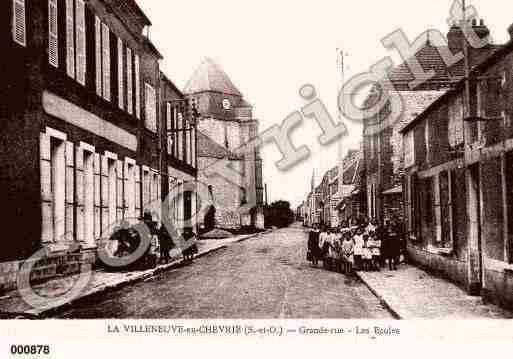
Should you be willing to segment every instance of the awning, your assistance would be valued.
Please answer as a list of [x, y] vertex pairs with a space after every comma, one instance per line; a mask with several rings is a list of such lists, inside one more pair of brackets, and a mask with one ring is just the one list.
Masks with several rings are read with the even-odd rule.
[[403, 186], [399, 185], [393, 188], [382, 192], [383, 195], [387, 195], [402, 194], [402, 187]]

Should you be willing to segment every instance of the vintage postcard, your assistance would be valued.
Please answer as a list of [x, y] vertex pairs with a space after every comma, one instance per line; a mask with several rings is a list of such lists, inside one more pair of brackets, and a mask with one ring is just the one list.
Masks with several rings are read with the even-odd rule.
[[[513, 5], [506, 0], [276, 1], [48, 0], [1, 0], [2, 41], [0, 122], [0, 196], [3, 230], [0, 257], [0, 357], [45, 358], [162, 355], [210, 355], [226, 342], [248, 355], [256, 343], [291, 343], [298, 355], [321, 355], [317, 348], [340, 351], [332, 346], [375, 343], [397, 347], [420, 342], [513, 344], [513, 114]], [[260, 347], [271, 355], [289, 355]]]

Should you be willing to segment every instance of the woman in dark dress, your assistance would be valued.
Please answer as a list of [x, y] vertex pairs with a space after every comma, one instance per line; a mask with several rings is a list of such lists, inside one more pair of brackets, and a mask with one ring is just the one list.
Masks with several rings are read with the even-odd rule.
[[308, 243], [308, 255], [307, 255], [309, 259], [312, 263], [313, 265], [317, 266], [320, 255], [319, 242], [319, 231], [316, 227], [313, 230], [309, 232]]

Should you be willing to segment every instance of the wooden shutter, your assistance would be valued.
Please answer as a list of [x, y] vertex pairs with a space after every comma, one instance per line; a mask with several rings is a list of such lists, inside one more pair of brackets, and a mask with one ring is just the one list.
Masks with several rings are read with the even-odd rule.
[[94, 235], [95, 239], [99, 239], [101, 236], [101, 163], [100, 154], [96, 153], [94, 155]]
[[49, 63], [55, 67], [58, 67], [59, 62], [58, 61], [58, 15], [57, 0], [48, 0], [48, 13], [49, 35], [49, 47], [48, 49]]
[[172, 110], [170, 102], [166, 103], [166, 126], [167, 134], [166, 132], [167, 144], [167, 153], [171, 155], [172, 154], [173, 138], [170, 131], [172, 127], [171, 118], [171, 112]]
[[140, 82], [140, 62], [139, 55], [135, 54], [135, 110], [136, 116], [139, 120], [140, 119], [141, 111], [141, 103]]
[[75, 47], [74, 36], [75, 38], [74, 29], [74, 0], [66, 0], [66, 62], [66, 67], [68, 76], [75, 79]]
[[102, 53], [101, 30], [101, 22], [98, 16], [95, 16], [95, 45], [96, 79], [96, 91], [98, 96], [102, 96]]
[[13, 17], [12, 15], [13, 20], [12, 24], [13, 40], [17, 43], [23, 46], [26, 46], [26, 15], [25, 0], [13, 0]]
[[145, 95], [146, 103], [145, 101], [146, 117], [146, 127], [152, 131], [156, 132], [156, 95], [155, 90], [150, 84], [145, 84]]
[[85, 5], [84, 0], [76, 0], [76, 80], [81, 84], [85, 86], [86, 80], [86, 68], [87, 64], [86, 49], [86, 30], [85, 9]]
[[126, 63], [127, 69], [127, 110], [129, 114], [133, 114], [133, 81], [132, 60], [132, 52], [130, 48], [127, 48], [127, 59]]
[[103, 80], [103, 96], [107, 101], [111, 101], [111, 91], [110, 78], [111, 74], [110, 61], [110, 30], [106, 24], [102, 23], [102, 54], [103, 60], [102, 64]]
[[65, 159], [66, 163], [65, 172], [65, 236], [66, 240], [71, 241], [75, 239], [74, 234], [74, 227], [75, 219], [74, 221], [75, 209], [75, 197], [74, 195], [75, 191], [74, 187], [75, 183], [74, 181], [75, 169], [74, 153], [75, 151], [73, 142], [65, 141]]
[[40, 170], [41, 192], [42, 227], [41, 230], [41, 239], [42, 243], [48, 243], [53, 241], [53, 204], [51, 164], [51, 144], [50, 136], [40, 132]]
[[120, 109], [124, 109], [124, 68], [123, 64], [124, 52], [123, 42], [120, 37], [117, 39], [118, 51], [118, 105]]

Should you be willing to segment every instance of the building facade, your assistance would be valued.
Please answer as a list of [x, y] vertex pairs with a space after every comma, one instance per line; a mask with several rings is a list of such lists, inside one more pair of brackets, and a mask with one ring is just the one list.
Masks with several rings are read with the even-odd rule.
[[6, 237], [17, 239], [7, 243], [1, 255], [3, 289], [13, 288], [20, 261], [28, 258], [37, 250], [44, 248], [49, 259], [33, 272], [34, 280], [79, 270], [82, 262], [94, 263], [99, 241], [120, 221], [140, 218], [145, 211], [152, 211], [155, 220], [162, 214], [161, 200], [167, 196], [168, 173], [173, 171], [173, 176], [189, 180], [196, 177], [195, 163], [162, 155], [165, 138], [161, 123], [162, 97], [184, 98], [175, 87], [161, 89], [160, 54], [144, 32], [152, 24], [133, 0], [54, 0], [36, 1], [15, 0], [1, 2], [2, 46], [7, 55], [1, 69], [3, 99], [9, 99], [0, 105], [2, 126], [1, 199], [7, 205], [3, 220], [9, 229]]
[[[258, 135], [258, 120], [253, 118], [252, 107], [244, 98], [242, 94], [235, 86], [226, 73], [211, 59], [207, 58], [200, 65], [189, 80], [184, 91], [188, 99], [196, 104], [201, 118], [198, 124], [198, 130], [201, 134], [203, 139], [198, 150], [199, 181], [205, 184], [202, 196], [212, 199], [215, 207], [215, 217], [216, 227], [227, 229], [235, 229], [252, 226], [264, 229], [262, 162], [258, 148], [246, 145]], [[215, 166], [231, 167], [240, 173], [240, 183], [236, 183], [231, 179], [220, 176], [212, 176], [208, 174], [210, 169]]]
[[465, 84], [462, 80], [453, 91], [443, 96], [416, 118], [414, 122], [404, 128], [406, 175], [404, 185], [406, 196], [405, 216], [407, 220], [408, 242], [408, 253], [413, 260], [438, 272], [464, 287], [472, 294], [481, 294], [486, 298], [508, 307], [513, 307], [513, 141], [512, 119], [513, 115], [513, 41], [495, 52], [471, 72], [469, 90], [469, 107], [465, 106], [466, 100]]
[[[365, 102], [365, 107], [371, 108], [384, 96], [386, 104], [368, 115], [364, 122], [364, 154], [368, 217], [380, 220], [395, 218], [403, 222], [403, 208], [404, 204], [402, 186], [404, 170], [403, 160], [403, 141], [400, 130], [434, 101], [452, 88], [464, 74], [463, 59], [449, 66], [446, 63], [447, 54], [457, 54], [462, 52], [464, 37], [463, 32], [459, 26], [454, 25], [448, 31], [446, 44], [435, 44], [428, 40], [415, 54], [412, 58], [391, 70], [387, 77], [374, 86]], [[471, 64], [478, 64], [499, 46], [487, 45], [481, 48], [469, 49], [469, 59]], [[482, 23], [473, 22], [473, 30], [481, 38], [486, 38], [489, 34], [488, 28]], [[425, 77], [430, 70], [433, 76]], [[417, 82], [421, 77], [426, 80]], [[421, 68], [410, 65], [418, 64]]]

